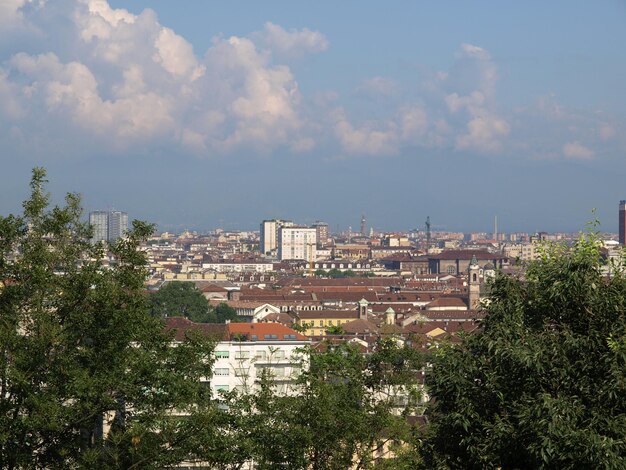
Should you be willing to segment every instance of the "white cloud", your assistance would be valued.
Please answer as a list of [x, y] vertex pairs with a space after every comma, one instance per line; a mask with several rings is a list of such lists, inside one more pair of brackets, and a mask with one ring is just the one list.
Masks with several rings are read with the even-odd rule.
[[272, 51], [276, 55], [288, 58], [297, 57], [310, 53], [318, 53], [327, 49], [329, 45], [328, 41], [324, 35], [317, 31], [312, 31], [306, 28], [299, 30], [292, 29], [288, 31], [280, 26], [270, 22], [266, 22], [263, 31], [252, 36]]
[[[586, 159], [605, 153], [607, 148], [623, 144], [621, 122], [608, 116], [568, 110], [553, 97], [544, 98], [534, 105], [514, 112], [504, 112], [497, 100], [498, 68], [487, 50], [473, 44], [462, 44], [449, 71], [424, 71], [426, 78], [411, 91], [390, 77], [373, 76], [356, 85], [356, 92], [384, 99], [384, 106], [361, 99], [358, 115], [335, 90], [320, 90], [312, 96], [303, 96], [287, 60], [326, 50], [330, 46], [324, 34], [308, 29], [286, 29], [269, 21], [263, 28], [244, 37], [216, 37], [208, 50], [198, 54], [183, 36], [159, 23], [156, 13], [148, 8], [137, 15], [120, 8], [114, 8], [105, 0], [0, 0], [0, 38], [8, 55], [0, 57], [0, 147], [12, 139], [25, 143], [34, 142], [43, 154], [61, 142], [64, 150], [83, 155], [91, 151], [135, 151], [143, 153], [169, 148], [206, 156], [233, 154], [245, 149], [254, 153], [275, 151], [308, 152], [323, 145], [333, 152], [338, 146], [345, 155], [394, 155], [409, 147], [439, 147], [483, 154], [511, 154], [522, 148], [526, 154], [537, 154], [536, 147], [564, 158]], [[27, 42], [34, 53], [25, 53], [19, 46]], [[29, 41], [8, 40], [16, 37], [12, 29], [19, 28], [18, 36]]]
[[498, 78], [497, 69], [489, 53], [483, 48], [470, 44], [462, 44], [461, 50], [457, 55], [457, 60], [451, 72], [443, 75], [441, 79], [448, 87], [464, 89], [465, 93], [457, 91], [450, 92], [444, 98], [447, 110], [452, 115], [457, 115], [456, 120], [461, 119], [455, 140], [455, 145], [458, 150], [472, 150], [487, 153], [501, 152], [503, 148], [503, 139], [509, 135], [511, 127], [505, 118], [498, 113], [496, 99], [496, 87]]
[[584, 160], [590, 160], [595, 156], [595, 152], [589, 148], [577, 141], [565, 143], [562, 147], [562, 152], [565, 157], [569, 159]]
[[341, 145], [344, 152], [351, 154], [368, 155], [372, 156], [397, 154], [402, 146], [421, 146], [428, 147], [441, 144], [430, 124], [427, 114], [422, 108], [415, 106], [402, 109], [392, 118], [380, 121], [368, 121], [357, 127], [351, 122], [343, 108], [335, 109], [331, 114], [331, 118], [334, 122], [334, 128], [335, 134]]
[[[150, 146], [168, 142], [201, 154], [227, 153], [243, 147], [269, 151], [280, 146], [286, 146], [300, 152], [311, 150], [316, 142], [304, 130], [306, 124], [301, 113], [301, 98], [297, 83], [289, 67], [272, 62], [273, 53], [294, 54], [324, 50], [329, 44], [320, 33], [308, 30], [288, 31], [269, 22], [261, 34], [264, 40], [262, 49], [251, 38], [237, 37], [216, 40], [201, 60], [196, 56], [190, 43], [171, 29], [161, 26], [154, 12], [148, 9], [136, 15], [125, 10], [112, 8], [106, 0], [77, 0], [64, 3], [74, 31], [65, 29], [64, 34], [79, 39], [71, 48], [51, 42], [49, 53], [31, 55], [15, 50], [13, 57], [0, 67], [0, 97], [11, 96], [0, 103], [0, 118], [14, 122], [19, 114], [28, 125], [22, 127], [22, 132], [44, 137], [60, 131], [67, 134], [67, 142], [73, 141], [71, 134], [101, 138], [98, 147], [110, 145], [114, 150], [138, 144]], [[36, 29], [37, 23], [46, 13], [44, 4], [43, 15], [23, 18]], [[20, 14], [17, 8], [25, 2], [12, 0], [11, 13]], [[58, 31], [40, 29], [53, 38]], [[66, 123], [62, 131], [57, 128], [60, 121]]]
[[183, 77], [187, 76], [192, 82], [203, 75], [205, 70], [204, 67], [199, 66], [193, 51], [191, 44], [168, 28], [162, 28], [155, 42], [156, 52], [153, 57], [156, 62], [161, 64], [163, 68], [173, 75], [179, 77]]
[[335, 134], [339, 141], [343, 150], [351, 154], [370, 155], [388, 155], [397, 153], [398, 147], [396, 126], [392, 122], [380, 123], [367, 123], [362, 126], [357, 128], [352, 125], [348, 119], [343, 109], [338, 109], [333, 112]]
[[29, 4], [33, 4], [37, 6], [44, 1], [42, 0], [0, 0], [0, 33], [18, 30], [24, 26], [23, 21], [24, 19], [22, 11], [23, 7]]

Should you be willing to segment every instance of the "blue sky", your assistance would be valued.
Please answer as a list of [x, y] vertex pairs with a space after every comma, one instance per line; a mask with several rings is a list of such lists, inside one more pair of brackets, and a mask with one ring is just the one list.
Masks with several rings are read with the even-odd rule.
[[17, 212], [26, 193], [30, 168], [38, 164], [48, 168], [52, 193], [81, 192], [86, 210], [113, 207], [158, 224], [163, 229], [256, 228], [263, 218], [282, 217], [308, 223], [320, 218], [341, 229], [358, 226], [362, 212], [375, 229], [401, 230], [422, 226], [427, 215], [442, 229], [461, 231], [491, 230], [495, 214], [503, 231], [576, 231], [592, 218], [593, 207], [606, 231], [616, 231], [617, 202], [626, 197], [626, 27], [625, 1], [480, 2], [222, 2], [154, 0], [5, 0], [0, 8], [0, 213]]

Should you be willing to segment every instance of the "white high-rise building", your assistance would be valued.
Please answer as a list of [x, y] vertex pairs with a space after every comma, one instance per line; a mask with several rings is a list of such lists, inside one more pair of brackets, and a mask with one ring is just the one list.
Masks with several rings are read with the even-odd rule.
[[93, 229], [92, 242], [95, 243], [102, 241], [107, 241], [108, 237], [108, 212], [104, 211], [95, 211], [89, 213], [89, 223]]
[[271, 255], [275, 255], [278, 245], [279, 231], [281, 227], [288, 227], [294, 225], [292, 221], [276, 219], [269, 220], [264, 220], [260, 225], [260, 250], [262, 254]]
[[89, 223], [93, 229], [92, 243], [96, 243], [101, 241], [105, 241], [112, 243], [123, 236], [128, 230], [128, 214], [120, 211], [95, 211], [89, 213]]
[[316, 259], [316, 250], [317, 242], [316, 229], [312, 228], [297, 226], [283, 227], [279, 230], [278, 251], [279, 260], [302, 260], [311, 261]]
[[108, 241], [111, 243], [124, 236], [128, 229], [128, 214], [124, 212], [118, 211], [110, 211], [108, 219]]

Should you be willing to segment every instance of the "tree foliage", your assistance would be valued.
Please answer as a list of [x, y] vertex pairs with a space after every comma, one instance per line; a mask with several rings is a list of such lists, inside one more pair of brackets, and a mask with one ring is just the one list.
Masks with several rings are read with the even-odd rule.
[[414, 468], [415, 458], [414, 447], [397, 444], [413, 442], [413, 427], [406, 417], [418, 411], [421, 395], [418, 370], [422, 367], [422, 358], [417, 351], [408, 347], [399, 347], [392, 341], [381, 341], [372, 354], [364, 355], [353, 345], [343, 344], [325, 351], [308, 351], [303, 356], [309, 359], [290, 394], [277, 393], [271, 376], [263, 376], [255, 393], [241, 395], [235, 392], [227, 396], [229, 423], [238, 423], [224, 439], [236, 441], [241, 452], [247, 452], [247, 460], [254, 460], [257, 469], [306, 469], [373, 468], [384, 449], [393, 448], [396, 458], [389, 459], [387, 468]]
[[165, 283], [157, 292], [150, 295], [151, 310], [154, 316], [163, 317], [183, 316], [197, 322], [208, 322], [209, 305], [207, 300], [197, 288], [193, 282], [175, 281]]
[[524, 280], [499, 274], [493, 283], [481, 334], [467, 336], [459, 347], [450, 346], [436, 351], [436, 359], [426, 381], [433, 400], [429, 413], [432, 424], [423, 448], [427, 468], [624, 468], [626, 461], [626, 282], [623, 269], [617, 268], [609, 279], [603, 275], [599, 242], [592, 232], [581, 237], [572, 248], [548, 245], [540, 261], [530, 264]]
[[224, 302], [222, 302], [210, 311], [210, 316], [211, 322], [218, 323], [226, 323], [226, 321], [233, 322], [242, 322], [235, 309]]
[[172, 415], [172, 410], [199, 415], [210, 408], [209, 395], [198, 379], [210, 373], [211, 342], [200, 338], [192, 338], [179, 348], [170, 348], [170, 337], [164, 333], [162, 321], [149, 315], [143, 288], [146, 276], [145, 259], [138, 246], [152, 231], [152, 226], [135, 221], [129, 235], [109, 247], [113, 261], [110, 266], [104, 266], [104, 246], [89, 244], [90, 228], [81, 221], [80, 197], [68, 193], [64, 206], [50, 208], [44, 169], [35, 168], [32, 177], [30, 198], [25, 202], [23, 216], [0, 217], [0, 468], [154, 468], [174, 464], [194, 453], [186, 445], [187, 436], [195, 432], [192, 426]]

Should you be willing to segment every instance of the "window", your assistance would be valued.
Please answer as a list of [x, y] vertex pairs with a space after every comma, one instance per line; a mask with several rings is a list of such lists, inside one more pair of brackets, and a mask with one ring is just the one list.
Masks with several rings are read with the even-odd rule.
[[256, 359], [261, 360], [265, 360], [267, 355], [266, 356], [266, 351], [262, 350], [257, 350], [255, 354]]
[[276, 367], [278, 368], [273, 368], [272, 372], [274, 377], [284, 377], [285, 375], [285, 368], [281, 367]]
[[324, 326], [324, 321], [322, 320], [319, 321], [319, 326], [322, 327]]
[[237, 351], [235, 355], [235, 359], [248, 359], [250, 356], [250, 352], [248, 351]]
[[274, 352], [274, 357], [277, 359], [284, 359], [285, 357], [285, 351], [279, 349]]
[[456, 273], [456, 269], [455, 266], [448, 266], [447, 269], [447, 273], [450, 274], [454, 274]]
[[227, 368], [215, 368], [214, 371], [214, 375], [217, 376], [228, 376], [229, 374], [229, 369]]
[[216, 385], [215, 388], [216, 391], [218, 392], [222, 391], [227, 392], [229, 391], [229, 386], [227, 385]]
[[215, 351], [215, 358], [229, 358], [229, 351]]
[[247, 375], [247, 370], [243, 368], [235, 368], [235, 376], [238, 377], [242, 377]]

